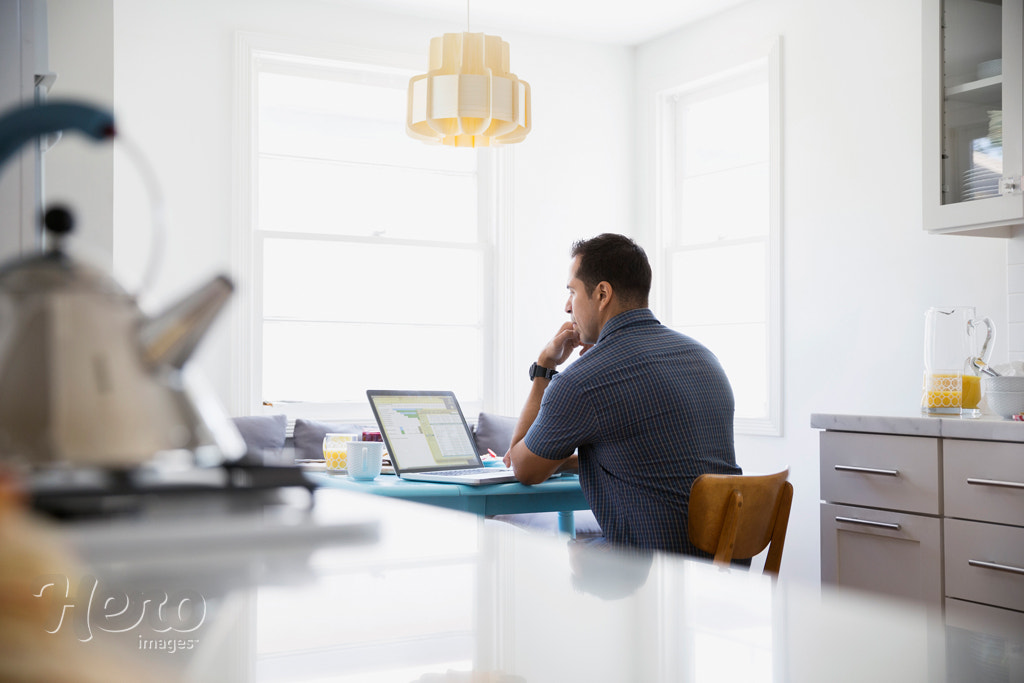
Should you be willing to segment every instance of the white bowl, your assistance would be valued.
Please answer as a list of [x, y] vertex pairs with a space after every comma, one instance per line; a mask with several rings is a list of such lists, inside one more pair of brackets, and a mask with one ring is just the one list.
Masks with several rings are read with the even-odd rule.
[[1024, 392], [1018, 391], [990, 391], [985, 393], [985, 398], [988, 406], [993, 412], [1005, 418], [1009, 418], [1017, 414], [1024, 412]]
[[982, 381], [985, 392], [1024, 392], [1024, 376], [1003, 376], [997, 377], [983, 376]]

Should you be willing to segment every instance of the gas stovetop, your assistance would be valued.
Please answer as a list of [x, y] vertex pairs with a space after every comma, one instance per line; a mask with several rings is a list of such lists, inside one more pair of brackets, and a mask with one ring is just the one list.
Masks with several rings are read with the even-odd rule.
[[127, 469], [91, 467], [58, 468], [34, 471], [27, 478], [28, 495], [33, 509], [57, 518], [105, 517], [137, 514], [158, 515], [162, 514], [175, 515], [216, 511], [246, 511], [277, 502], [290, 490], [303, 489], [311, 492], [315, 487], [296, 466], [270, 466], [239, 461], [214, 467], [168, 468], [143, 467]]

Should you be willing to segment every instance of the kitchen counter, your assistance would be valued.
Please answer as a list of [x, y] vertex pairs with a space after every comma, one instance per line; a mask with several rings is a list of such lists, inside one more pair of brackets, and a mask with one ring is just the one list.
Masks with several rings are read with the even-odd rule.
[[[53, 540], [76, 554], [82, 567], [47, 566], [45, 597], [56, 598], [55, 610], [41, 610], [39, 623], [21, 624], [19, 648], [7, 647], [0, 627], [0, 668], [27, 663], [84, 671], [100, 660], [107, 670], [137, 665], [151, 681], [161, 669], [168, 680], [211, 681], [481, 681], [507, 683], [577, 680], [710, 681], [723, 679], [794, 681], [942, 681], [946, 646], [929, 614], [916, 606], [852, 593], [798, 585], [678, 556], [623, 554], [540, 535], [466, 514], [340, 490], [318, 490], [311, 510], [267, 519], [267, 541], [255, 544], [253, 518], [212, 520], [212, 530], [185, 519], [179, 526], [160, 523], [146, 531], [133, 521], [57, 526]], [[236, 523], [247, 541], [228, 543], [230, 526]], [[32, 592], [21, 597], [31, 604], [40, 588], [13, 581]], [[147, 608], [168, 601], [172, 611], [150, 612]]]
[[811, 415], [811, 428], [826, 430], [916, 436], [922, 436], [1024, 443], [1024, 423], [993, 416], [983, 416], [979, 418], [939, 417], [916, 415], [881, 416], [841, 414], [815, 413]]

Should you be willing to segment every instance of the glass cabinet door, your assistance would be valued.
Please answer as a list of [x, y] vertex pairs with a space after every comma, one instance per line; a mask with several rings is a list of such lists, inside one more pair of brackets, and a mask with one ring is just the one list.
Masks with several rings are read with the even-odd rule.
[[[925, 0], [924, 44], [925, 109], [924, 138], [925, 229], [950, 230], [1003, 228], [1024, 223], [1024, 201], [1021, 194], [1021, 123], [1022, 21], [1022, 0]], [[928, 125], [931, 116], [937, 125]]]
[[943, 22], [943, 152], [941, 200], [943, 204], [973, 201], [999, 196], [1003, 169], [1003, 142], [1002, 3], [977, 0], [945, 0]]

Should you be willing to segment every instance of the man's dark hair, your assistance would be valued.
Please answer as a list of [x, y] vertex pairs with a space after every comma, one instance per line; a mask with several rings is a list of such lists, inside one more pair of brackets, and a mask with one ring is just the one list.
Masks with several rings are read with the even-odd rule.
[[592, 295], [594, 288], [602, 281], [608, 282], [625, 304], [641, 307], [647, 307], [652, 280], [652, 271], [646, 254], [642, 248], [629, 238], [619, 234], [605, 233], [591, 239], [578, 241], [572, 246], [571, 257], [581, 256], [575, 276], [583, 282], [588, 297]]

